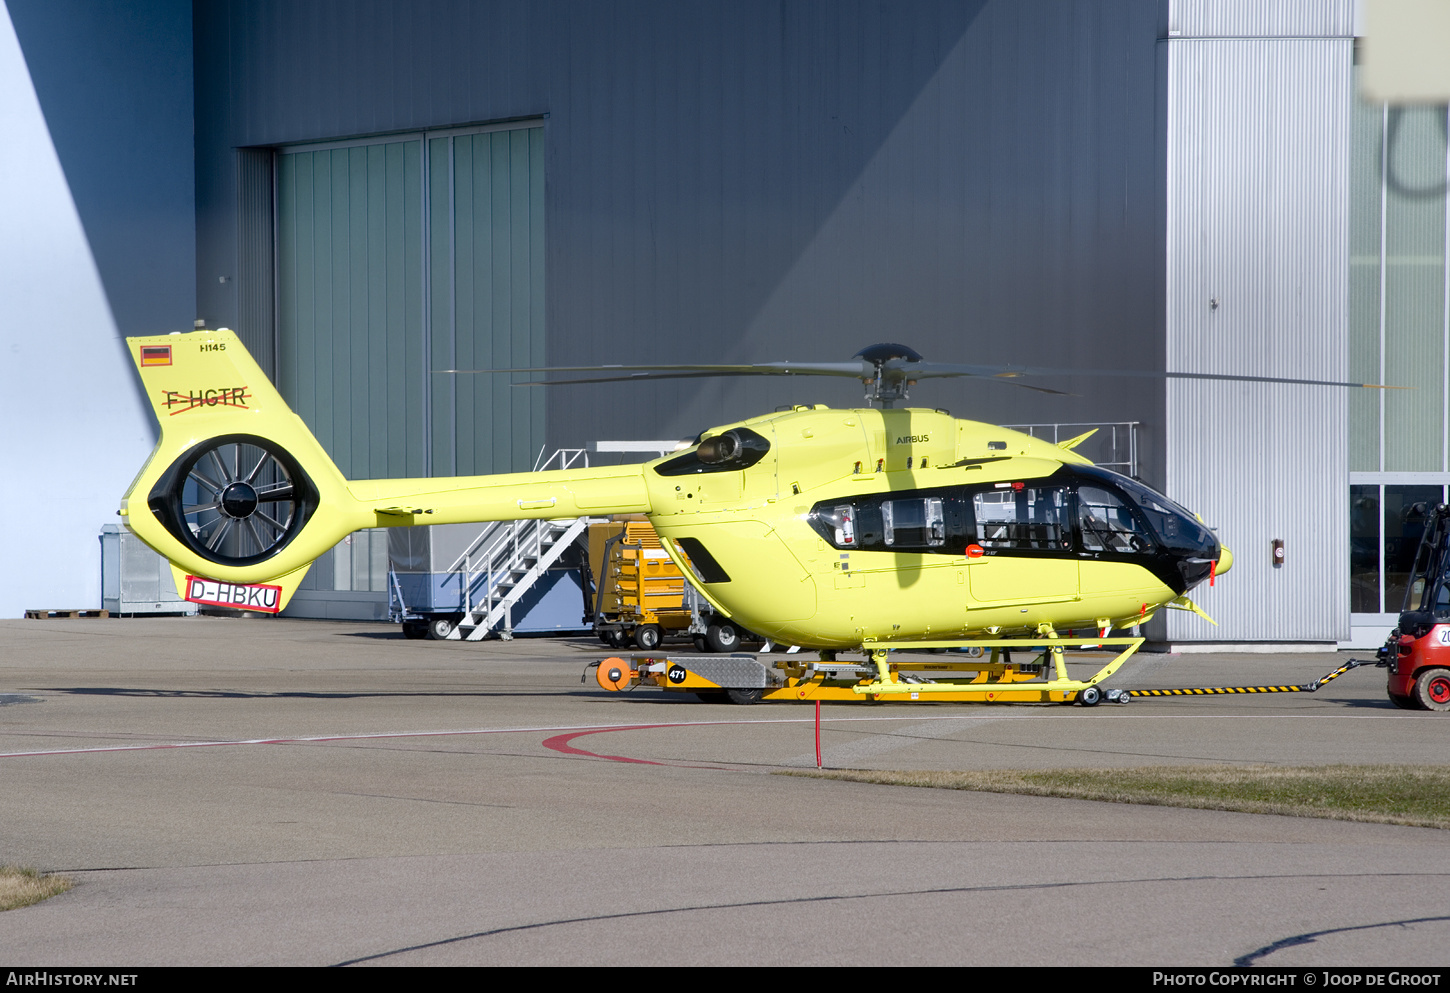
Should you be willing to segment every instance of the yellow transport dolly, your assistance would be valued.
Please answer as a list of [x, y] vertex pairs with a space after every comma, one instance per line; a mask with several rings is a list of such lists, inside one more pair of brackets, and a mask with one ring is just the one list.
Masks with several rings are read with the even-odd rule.
[[[747, 704], [761, 701], [1002, 702], [1076, 703], [1091, 707], [1102, 701], [1128, 703], [1129, 692], [1100, 687], [1145, 643], [1142, 637], [1108, 637], [1066, 640], [1049, 631], [1034, 637], [918, 642], [865, 642], [866, 663], [840, 662], [824, 651], [819, 659], [787, 659], [768, 668], [750, 655], [698, 656], [633, 655], [629, 658], [613, 657], [594, 663], [598, 684], [606, 690], [621, 691], [648, 684], [670, 691], [692, 692], [704, 700]], [[1122, 649], [1087, 680], [1071, 679], [1067, 673], [1067, 650]], [[980, 658], [964, 656], [942, 661], [892, 661], [892, 651], [921, 651], [946, 648], [984, 649]], [[1031, 661], [1020, 661], [1026, 651]]]
[[603, 643], [621, 649], [632, 642], [647, 651], [657, 649], [665, 634], [690, 629], [693, 613], [686, 604], [686, 579], [662, 547], [656, 531], [646, 519], [592, 524], [589, 529], [589, 564], [595, 585], [593, 624]]

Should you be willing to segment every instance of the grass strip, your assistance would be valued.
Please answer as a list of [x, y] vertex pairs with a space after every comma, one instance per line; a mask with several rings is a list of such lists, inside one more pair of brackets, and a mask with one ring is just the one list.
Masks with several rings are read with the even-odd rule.
[[1251, 766], [1202, 766], [1097, 769], [945, 771], [791, 770], [781, 774], [894, 785], [951, 789], [1322, 818], [1450, 829], [1450, 766], [1411, 765]]
[[69, 890], [75, 885], [69, 877], [50, 874], [41, 874], [35, 870], [11, 865], [0, 866], [0, 912], [32, 905]]

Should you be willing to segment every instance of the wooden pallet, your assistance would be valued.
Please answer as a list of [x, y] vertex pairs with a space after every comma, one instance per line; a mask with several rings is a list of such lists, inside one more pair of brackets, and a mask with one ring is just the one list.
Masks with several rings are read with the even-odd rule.
[[31, 619], [91, 618], [109, 618], [110, 614], [106, 609], [95, 610], [79, 609], [54, 609], [50, 610], [42, 609], [26, 609], [24, 618]]

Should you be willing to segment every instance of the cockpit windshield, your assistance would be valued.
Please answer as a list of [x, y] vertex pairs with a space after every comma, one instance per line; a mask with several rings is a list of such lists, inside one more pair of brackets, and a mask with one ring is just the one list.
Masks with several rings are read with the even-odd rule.
[[1091, 469], [1080, 467], [1077, 471], [1081, 474], [1101, 475], [1108, 478], [1137, 504], [1152, 529], [1164, 546], [1176, 552], [1200, 555], [1215, 560], [1219, 552], [1217, 539], [1188, 510], [1137, 480], [1095, 467]]

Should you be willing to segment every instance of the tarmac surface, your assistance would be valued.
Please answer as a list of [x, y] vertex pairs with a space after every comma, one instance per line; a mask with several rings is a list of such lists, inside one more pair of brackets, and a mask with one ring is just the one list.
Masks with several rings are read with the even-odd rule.
[[[0, 914], [0, 958], [6, 966], [440, 964], [995, 964], [1188, 966], [1445, 966], [1450, 959], [1450, 833], [1426, 829], [828, 781], [772, 774], [815, 765], [812, 707], [784, 704], [732, 707], [651, 689], [612, 695], [579, 678], [588, 662], [608, 654], [591, 638], [550, 638], [469, 644], [404, 640], [394, 626], [268, 618], [0, 621], [0, 861], [73, 874], [75, 890], [36, 906]], [[1396, 710], [1385, 697], [1381, 672], [1364, 667], [1311, 694], [1136, 699], [1128, 706], [824, 705], [826, 767], [898, 769], [1102, 767], [1210, 763], [1310, 764], [1447, 761], [1450, 716]], [[1109, 682], [1119, 688], [1298, 683], [1325, 675], [1353, 653], [1332, 654], [1139, 656]]]

